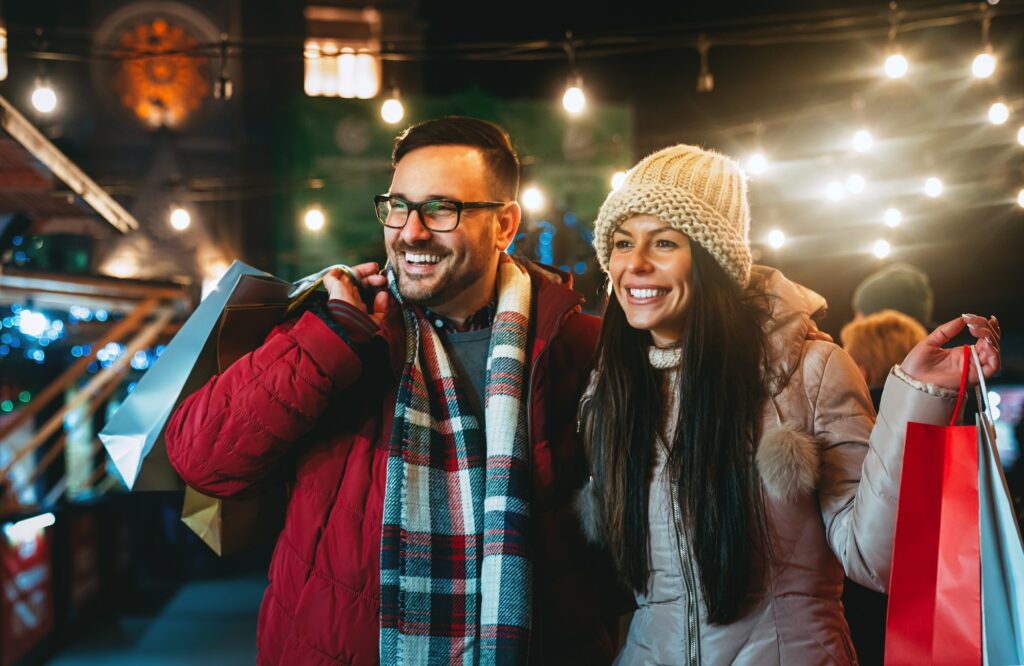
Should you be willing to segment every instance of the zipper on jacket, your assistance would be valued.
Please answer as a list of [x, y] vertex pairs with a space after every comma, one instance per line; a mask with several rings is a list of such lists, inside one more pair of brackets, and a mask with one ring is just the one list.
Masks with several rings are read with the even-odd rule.
[[696, 583], [691, 559], [689, 553], [688, 540], [683, 529], [681, 514], [678, 498], [678, 485], [670, 474], [671, 494], [673, 517], [677, 533], [678, 547], [682, 575], [687, 592], [687, 643], [688, 665], [699, 666], [700, 657], [699, 612]]

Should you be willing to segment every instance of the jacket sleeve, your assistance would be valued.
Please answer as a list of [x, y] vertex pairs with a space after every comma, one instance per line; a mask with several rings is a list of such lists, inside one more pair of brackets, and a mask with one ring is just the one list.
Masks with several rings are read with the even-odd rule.
[[873, 409], [867, 388], [854, 362], [844, 351], [834, 346], [825, 360], [813, 405], [815, 434], [822, 446], [819, 486], [819, 500], [828, 542], [849, 577], [860, 584], [880, 592], [888, 591], [906, 426], [909, 421], [936, 424], [948, 423], [954, 404], [931, 387], [915, 387], [892, 370], [885, 384], [877, 420], [872, 419]]
[[275, 328], [260, 347], [242, 357], [221, 374], [213, 377], [201, 389], [184, 400], [172, 416], [165, 432], [167, 452], [172, 465], [189, 485], [211, 496], [228, 497], [244, 491], [271, 475], [295, 442], [312, 429], [327, 405], [332, 391], [345, 389], [359, 378], [363, 369], [358, 355], [316, 315], [306, 311], [298, 320]]

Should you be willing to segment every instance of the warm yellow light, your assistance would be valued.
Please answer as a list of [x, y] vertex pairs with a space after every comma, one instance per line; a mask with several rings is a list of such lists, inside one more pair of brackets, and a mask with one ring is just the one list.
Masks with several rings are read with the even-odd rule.
[[891, 252], [891, 246], [889, 242], [885, 240], [877, 240], [873, 246], [873, 252], [876, 257], [880, 259], [886, 258]]
[[991, 105], [988, 111], [988, 118], [989, 122], [995, 125], [1002, 125], [1009, 119], [1010, 113], [1009, 108], [1004, 102], [996, 102]]
[[767, 236], [767, 241], [769, 246], [777, 250], [782, 248], [785, 243], [786, 239], [785, 233], [778, 229], [772, 229]]
[[766, 156], [760, 151], [749, 156], [746, 162], [746, 167], [745, 171], [750, 175], [754, 176], [763, 174], [767, 169], [768, 164]]
[[179, 207], [172, 209], [170, 216], [170, 223], [175, 230], [184, 231], [190, 226], [191, 220], [190, 214], [186, 209]]
[[525, 189], [522, 196], [522, 204], [528, 211], [535, 212], [541, 210], [544, 206], [545, 202], [545, 198], [541, 190], [537, 186], [532, 186]]
[[381, 116], [384, 121], [390, 124], [397, 124], [404, 118], [404, 108], [401, 102], [396, 98], [392, 97], [384, 101], [381, 107]]
[[854, 150], [861, 153], [866, 152], [873, 146], [873, 136], [867, 129], [860, 129], [854, 133], [851, 143]]
[[832, 181], [826, 186], [825, 195], [830, 201], [837, 202], [845, 198], [846, 194], [846, 190], [842, 183], [838, 181]]
[[1017, 140], [1020, 145], [1024, 146], [1024, 126], [1023, 126], [1019, 128], [1017, 135]]
[[896, 79], [901, 78], [907, 74], [909, 68], [909, 64], [906, 58], [901, 53], [895, 53], [888, 56], [885, 61], [884, 68], [886, 76], [892, 79]]
[[853, 194], [859, 194], [864, 191], [866, 184], [864, 177], [859, 174], [852, 174], [847, 177], [845, 184], [847, 191]]
[[57, 105], [57, 95], [53, 88], [47, 83], [41, 82], [37, 82], [35, 87], [31, 95], [31, 103], [36, 110], [41, 113], [48, 114], [54, 111]]
[[627, 176], [627, 172], [623, 171], [618, 171], [613, 174], [611, 181], [611, 185], [613, 190], [617, 190], [625, 183]]
[[894, 228], [900, 225], [902, 221], [902, 214], [900, 210], [896, 208], [888, 208], [885, 212], [883, 218], [886, 225], [892, 228]]
[[304, 217], [304, 224], [310, 231], [317, 232], [321, 231], [324, 227], [326, 221], [324, 213], [318, 208], [314, 207], [307, 210]]
[[1017, 202], [1018, 206], [1024, 208], [1024, 189], [1022, 189], [1018, 192], [1017, 197]]
[[926, 181], [924, 187], [924, 191], [927, 196], [933, 198], [937, 198], [943, 193], [944, 185], [940, 179], [936, 177], [929, 177]]
[[579, 85], [572, 85], [566, 89], [562, 99], [563, 106], [568, 113], [575, 115], [582, 113], [585, 109], [586, 103], [585, 95], [582, 89]]
[[988, 78], [993, 74], [996, 68], [997, 61], [994, 55], [988, 52], [984, 52], [977, 55], [972, 62], [972, 73], [975, 78]]

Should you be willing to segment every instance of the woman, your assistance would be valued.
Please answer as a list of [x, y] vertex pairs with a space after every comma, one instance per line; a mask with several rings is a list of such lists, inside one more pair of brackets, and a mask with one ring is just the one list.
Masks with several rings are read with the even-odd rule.
[[949, 422], [963, 355], [940, 347], [967, 324], [976, 337], [986, 376], [999, 369], [998, 323], [972, 316], [946, 323], [916, 347], [888, 377], [877, 426], [866, 387], [854, 362], [833, 343], [807, 340], [813, 319], [824, 314], [824, 300], [768, 268], [751, 267], [748, 206], [743, 175], [733, 160], [699, 148], [682, 145], [656, 152], [632, 168], [624, 185], [608, 197], [595, 224], [595, 247], [612, 287], [598, 347], [597, 368], [581, 408], [581, 423], [593, 476], [579, 501], [587, 534], [606, 543], [623, 579], [634, 589], [638, 606], [618, 662], [626, 664], [807, 664], [856, 662], [840, 601], [843, 575], [882, 592], [887, 586], [906, 421]]

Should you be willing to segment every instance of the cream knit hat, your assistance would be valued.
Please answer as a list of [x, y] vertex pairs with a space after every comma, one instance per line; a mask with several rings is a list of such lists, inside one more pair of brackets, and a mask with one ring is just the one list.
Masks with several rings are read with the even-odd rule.
[[743, 288], [748, 284], [752, 262], [748, 239], [750, 215], [744, 173], [735, 161], [721, 154], [690, 145], [681, 144], [660, 150], [643, 159], [629, 171], [623, 185], [607, 197], [595, 222], [594, 246], [602, 269], [607, 273], [612, 246], [612, 235], [621, 223], [631, 216], [645, 214], [652, 215], [682, 232], [709, 252], [736, 283]]

